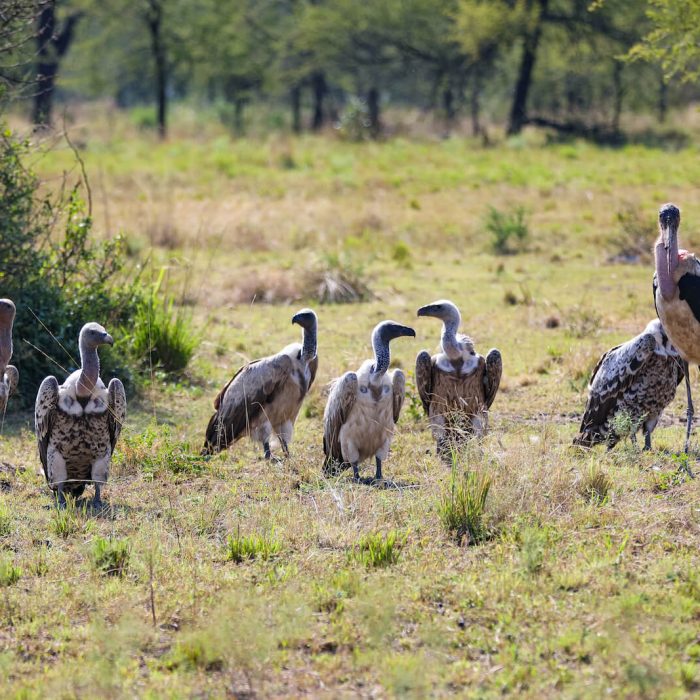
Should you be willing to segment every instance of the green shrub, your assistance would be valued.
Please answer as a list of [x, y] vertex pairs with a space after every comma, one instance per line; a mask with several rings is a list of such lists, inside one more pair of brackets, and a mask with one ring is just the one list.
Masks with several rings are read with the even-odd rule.
[[526, 213], [524, 207], [519, 206], [506, 211], [502, 211], [490, 206], [485, 221], [485, 228], [491, 235], [491, 245], [494, 252], [499, 255], [515, 253], [522, 249], [529, 235]]
[[490, 533], [484, 522], [485, 507], [492, 480], [488, 475], [472, 471], [459, 475], [454, 464], [449, 486], [443, 493], [438, 504], [438, 513], [444, 528], [458, 543], [477, 544], [489, 538]]
[[174, 299], [161, 290], [163, 271], [149, 295], [139, 301], [136, 310], [131, 339], [132, 352], [136, 361], [141, 368], [150, 369], [159, 368], [170, 373], [180, 372], [186, 368], [199, 344], [199, 337], [192, 329], [191, 314], [175, 304]]
[[404, 543], [405, 539], [399, 537], [396, 531], [392, 530], [386, 536], [379, 533], [374, 533], [363, 536], [353, 550], [351, 556], [355, 560], [371, 568], [383, 567], [394, 564], [398, 561], [400, 555], [400, 551]]
[[17, 582], [20, 578], [22, 574], [22, 570], [15, 566], [13, 562], [9, 556], [3, 556], [0, 560], [0, 587], [7, 587]]
[[254, 535], [241, 537], [239, 532], [235, 536], [229, 536], [226, 548], [226, 559], [237, 563], [258, 558], [266, 561], [278, 553], [281, 549], [281, 543], [272, 537]]
[[91, 557], [94, 567], [104, 575], [123, 577], [128, 569], [130, 554], [130, 545], [127, 539], [123, 540], [108, 538], [97, 537], [93, 543]]

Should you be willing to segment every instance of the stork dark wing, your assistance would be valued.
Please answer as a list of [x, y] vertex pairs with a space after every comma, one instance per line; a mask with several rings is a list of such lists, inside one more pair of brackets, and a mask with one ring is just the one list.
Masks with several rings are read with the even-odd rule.
[[351, 411], [356, 399], [358, 387], [358, 379], [355, 372], [347, 372], [333, 383], [324, 413], [324, 428], [323, 445], [325, 457], [324, 464], [324, 473], [330, 473], [335, 465], [342, 464], [343, 460], [339, 434]]
[[499, 387], [502, 374], [502, 359], [500, 351], [494, 348], [489, 351], [486, 358], [485, 372], [483, 377], [484, 385], [484, 391], [486, 407], [490, 408]]
[[623, 345], [617, 346], [605, 353], [596, 366], [589, 384], [589, 395], [580, 430], [580, 434], [574, 441], [578, 444], [592, 444], [600, 430], [626, 390], [634, 381], [656, 348], [656, 340], [651, 333], [642, 333]]
[[429, 414], [429, 409], [431, 401], [431, 396], [433, 388], [433, 362], [431, 357], [427, 351], [423, 350], [417, 356], [415, 373], [416, 385], [427, 417]]
[[48, 481], [47, 453], [48, 446], [54, 421], [55, 414], [58, 405], [59, 387], [57, 380], [53, 375], [45, 378], [40, 386], [36, 399], [35, 406], [35, 430], [37, 439], [40, 458], [45, 475]]
[[207, 428], [203, 453], [211, 453], [220, 451], [244, 435], [252, 422], [258, 418], [265, 410], [265, 406], [271, 402], [280, 388], [289, 377], [292, 370], [292, 359], [284, 354], [279, 354], [253, 362], [241, 368], [216, 398], [214, 405], [217, 410], [210, 420]]
[[108, 388], [108, 424], [112, 454], [126, 418], [126, 408], [127, 404], [125, 390], [121, 381], [117, 378], [113, 378], [109, 383]]
[[696, 320], [700, 323], [700, 277], [690, 274], [685, 274], [680, 278], [678, 283], [679, 293], [679, 298], [688, 304]]
[[393, 373], [392, 381], [393, 403], [393, 417], [394, 423], [397, 423], [399, 418], [401, 409], [405, 398], [405, 375], [400, 369], [396, 369]]

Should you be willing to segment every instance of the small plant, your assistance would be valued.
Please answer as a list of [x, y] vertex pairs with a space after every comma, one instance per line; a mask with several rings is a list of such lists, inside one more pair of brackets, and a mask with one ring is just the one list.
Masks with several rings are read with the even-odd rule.
[[98, 537], [94, 540], [91, 555], [92, 563], [97, 570], [105, 575], [123, 577], [128, 569], [130, 554], [130, 545], [127, 539], [122, 540]]
[[515, 253], [523, 249], [529, 235], [526, 212], [523, 206], [514, 207], [507, 211], [502, 211], [490, 206], [485, 221], [485, 228], [491, 235], [491, 247], [496, 254], [503, 255]]
[[186, 368], [199, 344], [199, 338], [192, 328], [191, 314], [179, 307], [175, 306], [174, 299], [161, 290], [164, 273], [163, 269], [149, 296], [139, 302], [133, 324], [133, 333], [131, 337], [131, 347], [136, 359], [143, 368], [159, 368], [169, 373], [178, 373]]
[[635, 420], [629, 412], [623, 410], [616, 413], [613, 418], [611, 427], [613, 433], [621, 439], [632, 438], [639, 430], [646, 417], [643, 416]]
[[578, 492], [585, 500], [596, 505], [604, 505], [608, 501], [610, 492], [613, 486], [611, 479], [596, 465], [592, 463], [587, 471], [582, 477], [578, 485]]
[[410, 247], [403, 241], [399, 241], [394, 246], [392, 252], [392, 258], [398, 265], [407, 269], [411, 269], [411, 260], [412, 256]]
[[0, 587], [7, 587], [12, 585], [20, 579], [22, 574], [22, 570], [15, 566], [9, 556], [3, 556], [0, 560]]
[[484, 522], [485, 507], [492, 480], [488, 475], [473, 471], [458, 474], [454, 461], [449, 488], [442, 494], [438, 505], [438, 513], [444, 528], [458, 543], [477, 544], [489, 538], [490, 533]]
[[650, 262], [651, 256], [651, 251], [654, 232], [653, 227], [650, 227], [648, 218], [640, 208], [628, 203], [624, 208], [617, 212], [616, 218], [619, 229], [608, 237], [609, 246], [612, 254], [610, 258], [611, 262], [634, 264]]
[[[81, 523], [79, 517], [75, 499], [70, 496], [66, 496], [66, 504], [64, 508], [53, 507], [52, 516], [52, 527], [55, 534], [65, 539], [78, 532], [81, 528]], [[54, 494], [54, 498], [57, 498], [57, 494]]]
[[346, 106], [343, 111], [340, 119], [336, 126], [341, 136], [348, 141], [356, 142], [360, 142], [371, 138], [371, 125], [367, 103], [356, 96], [351, 96]]
[[532, 575], [539, 573], [542, 569], [548, 542], [547, 530], [536, 527], [529, 527], [522, 530], [521, 535], [520, 556], [520, 560], [525, 571]]
[[277, 554], [281, 551], [281, 546], [280, 542], [272, 537], [253, 535], [241, 537], [239, 532], [234, 536], [229, 536], [226, 548], [226, 559], [237, 563], [258, 558], [266, 561]]
[[354, 303], [368, 300], [373, 296], [363, 277], [362, 269], [350, 263], [348, 259], [344, 256], [328, 254], [308, 275], [306, 284], [307, 292], [306, 296], [316, 299], [320, 304], [345, 303]]
[[396, 530], [392, 530], [385, 535], [378, 533], [374, 533], [363, 536], [358, 543], [352, 550], [351, 557], [369, 568], [375, 568], [388, 566], [397, 562], [399, 558], [401, 549], [405, 541], [405, 538], [400, 538]]
[[6, 503], [2, 502], [0, 505], [0, 537], [6, 537], [10, 535], [12, 531], [12, 519], [10, 511]]
[[569, 334], [578, 339], [590, 337], [597, 333], [602, 323], [602, 318], [595, 310], [581, 306], [575, 306], [567, 312], [565, 324], [566, 329]]

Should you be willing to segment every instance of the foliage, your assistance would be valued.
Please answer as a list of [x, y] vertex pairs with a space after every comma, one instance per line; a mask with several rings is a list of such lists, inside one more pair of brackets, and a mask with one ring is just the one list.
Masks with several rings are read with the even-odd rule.
[[397, 563], [399, 559], [401, 549], [405, 541], [405, 537], [401, 537], [395, 530], [391, 530], [385, 535], [381, 533], [370, 533], [362, 537], [352, 551], [351, 557], [365, 566], [369, 568], [385, 567]]
[[100, 537], [96, 537], [93, 543], [91, 554], [91, 558], [94, 566], [98, 571], [105, 575], [116, 576], [121, 578], [125, 575], [128, 568], [131, 551], [130, 542], [126, 539], [117, 539]]
[[0, 587], [7, 587], [12, 585], [20, 579], [22, 575], [22, 571], [20, 568], [15, 566], [10, 556], [4, 554], [0, 559]]
[[527, 240], [529, 233], [525, 208], [520, 206], [503, 211], [491, 206], [488, 211], [485, 221], [485, 228], [491, 235], [491, 247], [496, 254], [503, 255], [517, 252], [523, 248]]
[[6, 502], [0, 502], [0, 537], [8, 537], [12, 532], [12, 518], [10, 510]]
[[76, 501], [72, 496], [66, 495], [66, 506], [60, 509], [57, 505], [57, 494], [53, 494], [54, 502], [52, 512], [52, 529], [55, 534], [65, 539], [77, 533], [82, 528], [81, 515], [85, 515], [85, 508], [81, 513], [77, 506]]
[[257, 535], [241, 536], [239, 531], [235, 536], [229, 536], [226, 547], [226, 559], [238, 563], [257, 558], [266, 561], [279, 553], [281, 549], [281, 545], [279, 541], [271, 536]]
[[450, 484], [441, 494], [438, 504], [438, 513], [443, 526], [447, 533], [459, 543], [475, 545], [484, 541], [489, 538], [491, 533], [485, 523], [485, 516], [486, 502], [491, 485], [491, 478], [486, 474], [475, 471], [467, 471], [459, 475], [455, 459], [453, 463]]

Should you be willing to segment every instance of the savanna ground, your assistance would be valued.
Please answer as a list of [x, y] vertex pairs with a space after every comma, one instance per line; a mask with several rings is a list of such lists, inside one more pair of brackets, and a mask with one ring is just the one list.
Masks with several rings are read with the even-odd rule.
[[[680, 391], [654, 436], [654, 451], [642, 454], [627, 441], [610, 453], [571, 448], [590, 371], [602, 351], [640, 331], [654, 315], [649, 256], [658, 205], [671, 199], [683, 207], [682, 244], [698, 249], [700, 158], [695, 146], [672, 151], [640, 145], [614, 149], [579, 143], [549, 144], [531, 136], [486, 148], [465, 139], [346, 143], [332, 136], [233, 140], [209, 126], [161, 144], [117, 117], [82, 114], [70, 129], [90, 174], [96, 227], [101, 236], [125, 232], [135, 267], [154, 279], [167, 266], [168, 289], [179, 296], [202, 341], [186, 375], [173, 383], [155, 373], [131, 406], [105, 496], [110, 508], [100, 516], [78, 506], [58, 513], [40, 472], [30, 416], [11, 401], [0, 444], [3, 467], [0, 501], [0, 697], [210, 697], [341, 696], [686, 697], [700, 690], [700, 485], [680, 472], [685, 393]], [[450, 490], [451, 470], [439, 462], [413, 386], [413, 361], [418, 350], [437, 346], [439, 322], [414, 318], [417, 307], [442, 296], [455, 300], [478, 349], [501, 348], [505, 374], [491, 414], [491, 433], [458, 456], [455, 472], [470, 470], [491, 479], [484, 517], [485, 540], [474, 547], [459, 542], [440, 523], [439, 502]], [[392, 361], [408, 371], [408, 394], [385, 473], [416, 488], [379, 490], [321, 476], [324, 385], [368, 356], [370, 329], [385, 317], [414, 325], [418, 338], [395, 341]], [[290, 316], [303, 305], [314, 305], [320, 317], [319, 376], [298, 420], [290, 460], [268, 464], [247, 440], [208, 462], [197, 458], [214, 396], [243, 361], [274, 352], [299, 336]], [[489, 204], [503, 210], [523, 205], [530, 216], [527, 251], [497, 257], [484, 223]], [[320, 306], [313, 299], [318, 272], [343, 268], [365, 281], [374, 296], [364, 303]], [[49, 185], [75, 164], [70, 149], [57, 145], [35, 163]], [[239, 537], [253, 537], [253, 559], [231, 560]], [[361, 549], [363, 537], [397, 540], [378, 555]], [[610, 262], [635, 250], [642, 239], [638, 264]], [[47, 347], [60, 363], [71, 362], [47, 337]]]

